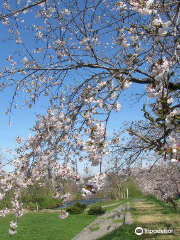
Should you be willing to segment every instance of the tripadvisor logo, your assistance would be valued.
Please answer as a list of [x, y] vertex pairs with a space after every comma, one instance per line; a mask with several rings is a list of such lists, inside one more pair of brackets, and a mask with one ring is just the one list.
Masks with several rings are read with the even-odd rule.
[[135, 230], [136, 235], [142, 235], [143, 233], [143, 229], [141, 227], [137, 227]]
[[144, 230], [140, 227], [137, 227], [135, 230], [135, 234], [138, 235], [142, 235], [144, 231], [145, 234], [147, 234], [145, 233], [152, 234], [160, 233], [163, 234], [172, 234], [173, 232], [173, 230], [163, 229], [157, 229], [159, 230], [155, 229], [157, 230], [144, 229]]

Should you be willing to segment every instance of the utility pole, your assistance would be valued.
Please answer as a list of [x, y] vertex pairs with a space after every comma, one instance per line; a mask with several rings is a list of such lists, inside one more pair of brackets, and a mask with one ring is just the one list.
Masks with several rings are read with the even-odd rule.
[[77, 157], [76, 160], [76, 174], [78, 174], [78, 166]]
[[102, 161], [100, 161], [100, 175], [102, 172]]

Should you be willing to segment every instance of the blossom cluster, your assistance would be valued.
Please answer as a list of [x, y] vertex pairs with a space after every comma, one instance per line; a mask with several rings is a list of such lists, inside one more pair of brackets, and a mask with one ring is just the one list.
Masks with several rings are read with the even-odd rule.
[[82, 191], [82, 196], [84, 197], [89, 196], [96, 193], [99, 190], [103, 189], [106, 185], [107, 177], [106, 173], [101, 173], [103, 174], [95, 174], [95, 176], [89, 180], [88, 181], [88, 182], [85, 187], [82, 188], [81, 193]]

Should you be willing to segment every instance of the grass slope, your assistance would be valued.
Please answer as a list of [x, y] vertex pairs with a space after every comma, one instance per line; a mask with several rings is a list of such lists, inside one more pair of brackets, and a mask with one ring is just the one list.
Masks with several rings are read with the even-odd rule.
[[[148, 197], [145, 202], [137, 202], [132, 200], [132, 204], [133, 208], [131, 211], [133, 218], [134, 224], [129, 226], [124, 225], [116, 230], [105, 236], [98, 239], [99, 240], [128, 240], [145, 239], [174, 240], [180, 240], [180, 223], [179, 221], [180, 213], [176, 211], [169, 205], [161, 202], [152, 197]], [[144, 234], [140, 236], [135, 235], [135, 231], [136, 227], [141, 227], [144, 229], [156, 230], [160, 229], [164, 229], [173, 230], [173, 234], [162, 234], [158, 233], [154, 234]]]
[[17, 230], [17, 234], [13, 236], [9, 236], [8, 232], [9, 226], [9, 222], [12, 221], [13, 217], [12, 215], [8, 215], [8, 216], [4, 218], [0, 218], [0, 240], [7, 240], [11, 239], [16, 240], [70, 240], [85, 227], [97, 217], [95, 216], [91, 216], [84, 213], [77, 215], [70, 215], [67, 219], [63, 220], [58, 218], [58, 213], [46, 213], [28, 213], [23, 216], [19, 221], [20, 222]]
[[[9, 236], [8, 231], [9, 227], [9, 223], [13, 220], [13, 215], [9, 215], [4, 218], [0, 218], [0, 240], [10, 240], [8, 239], [15, 240], [70, 240], [75, 236], [94, 220], [99, 216], [88, 215], [86, 210], [83, 214], [71, 215], [66, 219], [62, 220], [58, 218], [58, 212], [34, 212], [25, 214], [19, 221], [19, 225], [17, 229], [17, 234], [13, 236]], [[109, 211], [121, 205], [126, 200], [122, 201], [110, 201], [105, 205], [119, 202], [119, 204], [117, 205], [106, 207], [106, 210]], [[96, 205], [101, 205], [100, 203]]]

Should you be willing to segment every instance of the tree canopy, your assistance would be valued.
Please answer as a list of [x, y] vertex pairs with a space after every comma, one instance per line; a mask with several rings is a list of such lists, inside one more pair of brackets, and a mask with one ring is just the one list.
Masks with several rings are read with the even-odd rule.
[[[18, 202], [20, 189], [35, 181], [48, 178], [52, 179], [66, 176], [78, 180], [79, 176], [73, 169], [76, 163], [75, 159], [89, 161], [95, 166], [102, 163], [102, 158], [111, 153], [115, 149], [115, 153], [133, 153], [128, 157], [134, 162], [140, 154], [149, 151], [154, 151], [165, 160], [169, 159], [173, 163], [179, 163], [179, 126], [180, 120], [179, 109], [180, 105], [179, 101], [180, 83], [179, 75], [180, 27], [180, 0], [130, 0], [126, 1], [94, 0], [66, 0], [18, 1], [4, 0], [0, 12], [0, 19], [5, 36], [1, 40], [1, 44], [10, 41], [13, 48], [8, 50], [8, 55], [0, 71], [0, 88], [1, 92], [9, 88], [13, 92], [11, 103], [5, 114], [11, 114], [18, 98], [22, 100], [22, 106], [32, 107], [44, 95], [50, 100], [46, 115], [37, 115], [37, 121], [33, 127], [34, 135], [25, 140], [18, 136], [16, 140], [21, 145], [17, 150], [17, 157], [13, 162], [15, 173], [7, 175], [3, 172], [5, 180], [1, 196], [3, 197], [9, 181], [11, 189], [15, 186], [15, 194], [14, 207], [17, 213], [17, 217], [21, 215], [21, 206]], [[130, 88], [132, 84], [144, 85], [149, 104], [142, 106], [145, 121], [136, 123], [128, 127], [128, 131], [133, 137], [127, 145], [119, 145], [120, 137], [118, 130], [110, 140], [107, 133], [107, 124], [113, 111], [119, 112], [122, 106], [118, 101], [124, 89]], [[57, 164], [60, 158], [64, 159], [64, 167]], [[74, 164], [72, 168], [67, 165], [70, 160]], [[95, 179], [96, 185], [99, 179]], [[12, 227], [12, 235], [15, 228]]]

